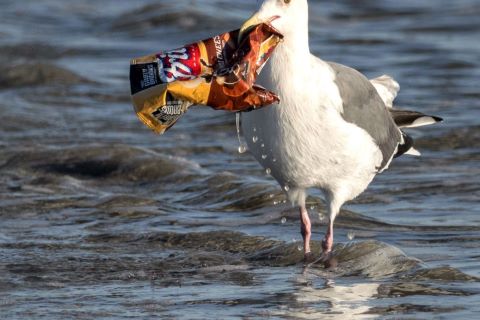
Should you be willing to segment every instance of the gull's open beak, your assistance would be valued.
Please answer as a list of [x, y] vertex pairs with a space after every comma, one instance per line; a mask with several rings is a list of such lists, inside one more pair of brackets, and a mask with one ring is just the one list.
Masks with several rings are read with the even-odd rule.
[[260, 14], [257, 12], [244, 23], [240, 29], [239, 36], [239, 42], [241, 42], [246, 34], [253, 28], [258, 25], [262, 23], [271, 23], [275, 20], [280, 18], [281, 17], [277, 15], [272, 17], [268, 19], [264, 19], [260, 18]]
[[243, 39], [245, 34], [252, 28], [264, 22], [263, 20], [259, 18], [259, 13], [257, 12], [244, 23], [240, 29], [239, 36], [239, 41], [241, 41]]

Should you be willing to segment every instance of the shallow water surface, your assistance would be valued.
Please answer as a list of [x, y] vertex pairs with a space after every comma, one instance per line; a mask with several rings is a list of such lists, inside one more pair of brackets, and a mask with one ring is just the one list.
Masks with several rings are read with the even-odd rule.
[[[124, 318], [239, 319], [269, 318], [278, 319], [477, 319], [480, 311], [480, 95], [478, 91], [480, 44], [480, 5], [477, 0], [441, 1], [310, 1], [311, 50], [322, 58], [350, 65], [373, 77], [386, 73], [395, 77], [403, 87], [396, 104], [446, 118], [443, 124], [412, 131], [423, 158], [398, 158], [387, 172], [379, 176], [364, 194], [344, 208], [336, 224], [335, 262], [326, 270], [323, 265], [303, 266], [297, 212], [286, 203], [284, 194], [248, 153], [239, 154], [234, 115], [196, 106], [165, 136], [155, 136], [135, 117], [129, 100], [128, 59], [177, 46], [235, 28], [254, 11], [256, 1], [148, 1], [115, 1], [3, 0], [0, 5], [0, 295], [0, 319], [120, 319]], [[308, 202], [314, 227], [313, 246], [317, 253], [325, 227], [325, 212], [319, 193], [313, 190]]]

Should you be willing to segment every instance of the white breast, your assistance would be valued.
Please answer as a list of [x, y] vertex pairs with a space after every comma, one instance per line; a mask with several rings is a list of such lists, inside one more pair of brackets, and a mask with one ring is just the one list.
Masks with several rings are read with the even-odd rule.
[[[354, 198], [368, 186], [382, 160], [381, 152], [373, 140], [363, 129], [344, 121], [341, 115], [342, 101], [332, 71], [326, 63], [309, 55], [310, 65], [306, 64], [304, 70], [294, 69], [288, 55], [280, 46], [259, 78], [260, 84], [279, 94], [282, 103], [274, 105], [242, 115], [242, 129], [250, 151], [260, 163], [280, 184], [291, 196], [299, 190], [304, 190], [311, 187], [317, 187], [327, 192], [334, 193], [345, 201]], [[290, 199], [295, 202], [301, 199]]]

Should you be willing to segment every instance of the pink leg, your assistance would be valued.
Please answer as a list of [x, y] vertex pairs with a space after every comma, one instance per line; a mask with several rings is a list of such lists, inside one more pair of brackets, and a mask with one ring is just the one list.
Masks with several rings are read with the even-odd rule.
[[327, 194], [326, 198], [329, 209], [328, 213], [329, 217], [329, 223], [328, 228], [323, 241], [322, 242], [322, 247], [323, 251], [322, 255], [329, 255], [332, 251], [334, 240], [334, 233], [333, 228], [335, 219], [339, 212], [340, 208], [344, 201], [338, 201], [338, 198], [335, 197], [334, 194], [330, 193], [331, 194]]
[[333, 222], [334, 221], [330, 220], [326, 235], [325, 236], [324, 240], [322, 242], [323, 253], [326, 254], [330, 253], [332, 251], [333, 243]]
[[301, 231], [304, 243], [304, 255], [306, 260], [308, 259], [311, 254], [310, 244], [311, 234], [311, 224], [309, 216], [305, 206], [301, 206], [300, 209]]
[[337, 260], [332, 256], [332, 252], [334, 240], [334, 236], [333, 227], [335, 219], [339, 211], [341, 204], [339, 204], [335, 201], [333, 201], [333, 197], [331, 194], [327, 194], [326, 199], [329, 206], [329, 223], [327, 231], [324, 238], [322, 242], [322, 247], [323, 251], [320, 257], [313, 264], [320, 262], [324, 264], [325, 268], [329, 269], [331, 268], [335, 268], [337, 264]]

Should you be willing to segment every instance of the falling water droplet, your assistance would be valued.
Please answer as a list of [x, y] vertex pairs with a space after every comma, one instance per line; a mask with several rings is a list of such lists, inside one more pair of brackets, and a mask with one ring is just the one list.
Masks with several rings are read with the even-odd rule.
[[236, 117], [237, 136], [239, 143], [239, 144], [238, 152], [241, 154], [245, 153], [248, 150], [245, 139], [244, 140], [241, 128], [241, 116], [239, 112], [237, 112]]
[[261, 144], [261, 148], [265, 148], [265, 144]]
[[277, 159], [275, 158], [272, 159], [273, 162], [277, 162]]
[[309, 208], [312, 210], [316, 209], [315, 208], [315, 206], [313, 205]]
[[268, 167], [265, 171], [267, 175], [270, 175], [271, 173], [271, 169], [269, 168]]
[[263, 160], [267, 159], [268, 156], [264, 154], [263, 156], [262, 154], [262, 158]]
[[275, 195], [274, 194], [270, 194], [269, 197], [269, 198], [273, 198]]
[[302, 251], [303, 249], [302, 245], [298, 245], [297, 248], [298, 251]]
[[257, 136], [253, 136], [252, 139], [253, 143], [257, 143], [259, 139]]
[[283, 224], [285, 224], [287, 221], [288, 220], [284, 217], [282, 217], [281, 222]]
[[351, 231], [347, 233], [347, 237], [351, 242], [355, 237], [355, 233]]
[[291, 188], [287, 185], [286, 186], [285, 184], [284, 189], [287, 193], [290, 189]]
[[282, 202], [283, 204], [287, 203], [287, 200], [283, 200]]
[[325, 215], [324, 215], [320, 213], [319, 214], [319, 218], [320, 222], [322, 222], [326, 219]]
[[256, 132], [257, 130], [255, 126], [253, 129], [253, 132]]
[[243, 145], [241, 145], [238, 147], [238, 151], [240, 154], [244, 154], [247, 150], [247, 146], [242, 144]]
[[273, 203], [275, 206], [279, 204], [279, 202], [278, 201], [274, 201]]

